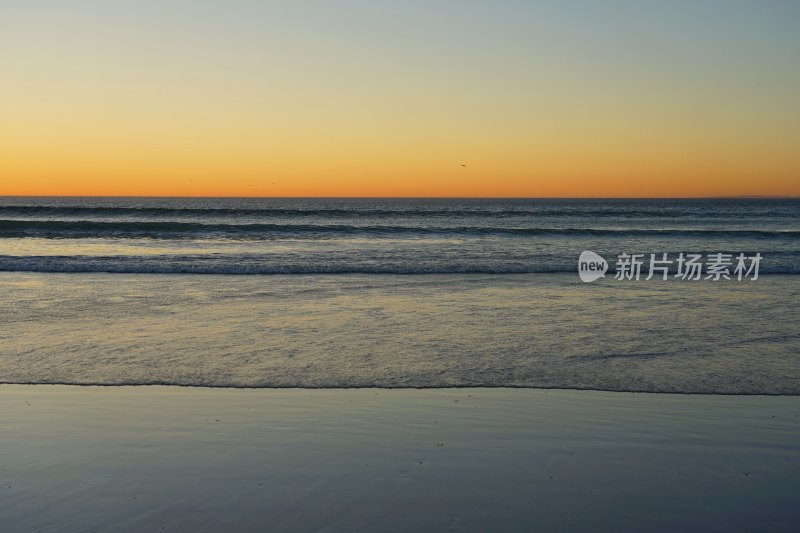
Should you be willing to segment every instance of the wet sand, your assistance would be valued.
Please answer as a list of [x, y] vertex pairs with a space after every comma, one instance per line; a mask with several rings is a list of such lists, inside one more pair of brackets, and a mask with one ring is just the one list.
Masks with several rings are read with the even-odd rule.
[[0, 528], [5, 531], [534, 531], [793, 531], [800, 526], [800, 397], [681, 395], [521, 389], [462, 389], [404, 390], [368, 389], [279, 390], [160, 387], [90, 387], [35, 385], [0, 385]]

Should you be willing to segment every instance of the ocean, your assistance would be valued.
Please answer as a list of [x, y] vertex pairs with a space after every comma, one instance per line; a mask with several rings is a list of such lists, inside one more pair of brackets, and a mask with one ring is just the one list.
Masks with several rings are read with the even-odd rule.
[[[60, 198], [0, 197], [0, 289], [5, 304], [0, 310], [0, 383], [143, 384], [243, 387], [530, 387], [691, 393], [758, 394], [800, 394], [800, 200], [764, 199], [619, 200], [463, 199]], [[717, 253], [730, 254], [724, 277], [680, 278], [678, 257], [698, 254], [706, 267]], [[608, 261], [607, 275], [587, 284], [578, 277], [578, 256], [590, 250]], [[620, 254], [641, 254], [641, 278], [617, 276]], [[740, 253], [749, 263], [759, 253], [758, 276], [752, 269], [738, 280], [735, 269]], [[647, 278], [651, 256], [670, 260], [666, 273]]]

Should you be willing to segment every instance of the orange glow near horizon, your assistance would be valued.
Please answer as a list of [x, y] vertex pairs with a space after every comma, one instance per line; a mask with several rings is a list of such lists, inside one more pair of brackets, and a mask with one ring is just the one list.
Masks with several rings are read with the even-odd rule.
[[277, 156], [220, 146], [201, 146], [170, 151], [170, 143], [157, 150], [104, 146], [100, 154], [92, 152], [102, 141], [88, 138], [85, 147], [52, 145], [40, 154], [25, 154], [22, 146], [0, 161], [0, 195], [101, 196], [133, 196], [398, 197], [683, 197], [760, 195], [775, 196], [800, 196], [800, 170], [790, 158], [769, 154], [755, 156], [748, 151], [730, 149], [730, 154], [688, 154], [639, 152], [628, 154], [576, 150], [572, 156], [565, 147], [513, 152], [498, 146], [474, 146], [464, 152], [471, 155], [459, 157], [457, 149], [435, 151], [424, 146], [394, 151], [387, 147], [342, 148], [342, 152], [307, 150], [285, 146], [276, 148]]
[[0, 195], [147, 196], [263, 196], [520, 197], [677, 197], [757, 195], [800, 196], [800, 156], [786, 139], [764, 139], [756, 146], [748, 135], [720, 139], [710, 127], [687, 138], [682, 129], [690, 130], [693, 124], [662, 124], [661, 129], [639, 132], [629, 124], [608, 124], [604, 131], [585, 131], [577, 116], [571, 120], [572, 127], [558, 123], [558, 117], [540, 115], [537, 122], [488, 116], [473, 125], [441, 123], [433, 127], [417, 126], [398, 116], [382, 124], [348, 123], [348, 129], [316, 131], [313, 117], [277, 123], [268, 116], [248, 118], [247, 123], [198, 121], [193, 113], [173, 119], [182, 126], [155, 134], [146, 132], [147, 125], [170, 115], [165, 108], [148, 117], [115, 117], [116, 128], [103, 127], [91, 121], [67, 120], [38, 124], [21, 116], [13, 135], [1, 138], [5, 151], [0, 162]]
[[195, 4], [190, 21], [181, 8], [144, 0], [125, 7], [65, 7], [54, 1], [35, 8], [23, 3], [9, 11], [2, 41], [14, 50], [0, 70], [0, 195], [134, 196], [395, 197], [633, 197], [800, 196], [800, 73], [795, 65], [800, 43], [794, 28], [800, 9], [787, 4], [764, 10], [755, 5], [730, 11], [723, 25], [716, 9], [632, 6], [625, 10], [589, 4], [584, 18], [559, 5], [415, 7], [380, 1], [348, 3], [346, 8], [322, 2], [315, 10], [280, 3], [234, 0], [229, 7]]

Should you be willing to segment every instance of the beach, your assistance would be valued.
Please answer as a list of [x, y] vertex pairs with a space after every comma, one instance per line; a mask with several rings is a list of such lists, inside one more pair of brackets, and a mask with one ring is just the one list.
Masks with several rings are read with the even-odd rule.
[[418, 529], [441, 531], [792, 531], [800, 524], [800, 397], [653, 394], [523, 389], [218, 389], [162, 386], [110, 387], [43, 385], [1, 385], [0, 389], [2, 450], [0, 515], [8, 531], [405, 531]]

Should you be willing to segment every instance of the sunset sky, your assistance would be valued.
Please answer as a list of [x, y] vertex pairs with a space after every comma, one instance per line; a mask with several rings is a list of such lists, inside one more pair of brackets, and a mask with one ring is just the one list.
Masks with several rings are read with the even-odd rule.
[[347, 196], [437, 196], [608, 197], [742, 195], [800, 195], [800, 1], [558, 1], [490, 0], [208, 1], [9, 1], [0, 2], [0, 195]]

